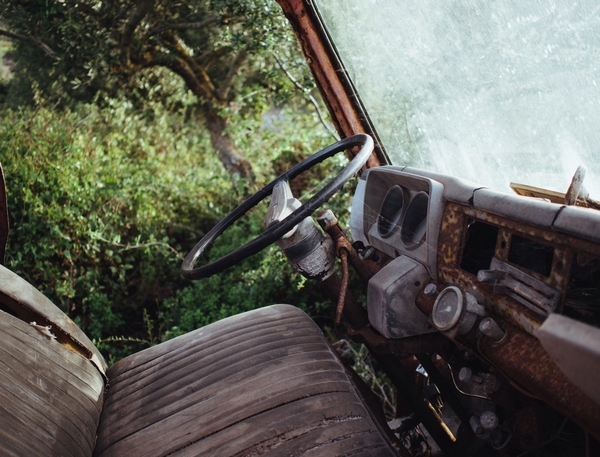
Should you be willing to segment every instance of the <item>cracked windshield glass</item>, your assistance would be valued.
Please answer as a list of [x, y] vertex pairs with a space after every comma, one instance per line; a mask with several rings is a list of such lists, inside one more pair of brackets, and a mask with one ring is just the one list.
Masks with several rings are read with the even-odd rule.
[[565, 193], [578, 166], [586, 167], [584, 186], [594, 200], [600, 198], [598, 159], [600, 155], [600, 99], [598, 88], [600, 81], [600, 8], [596, 1], [489, 2], [485, 1], [452, 2], [379, 0], [348, 0], [341, 2], [319, 0], [319, 8], [333, 41], [392, 162], [465, 178], [498, 190], [510, 191], [509, 183], [520, 183]]

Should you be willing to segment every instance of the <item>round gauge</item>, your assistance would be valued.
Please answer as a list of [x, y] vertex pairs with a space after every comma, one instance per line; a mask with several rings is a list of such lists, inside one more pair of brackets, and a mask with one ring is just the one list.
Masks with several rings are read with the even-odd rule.
[[426, 237], [428, 204], [429, 198], [427, 193], [423, 192], [419, 192], [413, 197], [408, 206], [402, 226], [402, 232], [401, 239], [406, 248], [414, 248], [420, 244]]
[[405, 196], [403, 188], [399, 185], [395, 185], [389, 189], [383, 201], [379, 214], [377, 225], [378, 231], [381, 237], [385, 238], [389, 237], [397, 226], [401, 218], [402, 210], [404, 206]]
[[432, 312], [432, 319], [436, 328], [441, 331], [445, 331], [450, 329], [457, 325], [462, 313], [463, 307], [463, 293], [457, 286], [449, 286], [442, 291], [437, 298], [434, 304]]

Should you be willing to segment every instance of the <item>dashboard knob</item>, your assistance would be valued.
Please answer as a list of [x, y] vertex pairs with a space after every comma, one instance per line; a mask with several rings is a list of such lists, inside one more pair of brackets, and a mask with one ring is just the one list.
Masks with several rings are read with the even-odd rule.
[[424, 288], [424, 293], [427, 295], [435, 298], [436, 297], [440, 294], [439, 293], [435, 284], [431, 283]]
[[490, 431], [495, 429], [499, 424], [499, 419], [497, 415], [492, 411], [486, 411], [481, 414], [479, 419], [482, 427], [486, 430]]
[[491, 338], [495, 341], [498, 342], [503, 339], [505, 335], [505, 331], [495, 322], [495, 320], [490, 317], [486, 317], [481, 321], [479, 325], [479, 329], [481, 333]]

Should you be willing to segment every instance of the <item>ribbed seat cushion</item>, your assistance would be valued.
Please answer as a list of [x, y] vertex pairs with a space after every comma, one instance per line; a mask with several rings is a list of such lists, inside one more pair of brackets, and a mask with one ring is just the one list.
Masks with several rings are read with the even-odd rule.
[[232, 317], [148, 349], [122, 360], [108, 371], [109, 388], [100, 423], [95, 455], [100, 456], [252, 456], [256, 455], [357, 456], [389, 456], [397, 455], [372, 418], [341, 363], [314, 323], [299, 309], [285, 305], [276, 305]]

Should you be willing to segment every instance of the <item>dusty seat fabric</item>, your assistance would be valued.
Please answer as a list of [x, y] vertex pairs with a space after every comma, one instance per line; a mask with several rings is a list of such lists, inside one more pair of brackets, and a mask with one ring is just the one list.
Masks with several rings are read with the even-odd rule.
[[6, 312], [0, 311], [0, 456], [88, 456], [92, 455], [97, 426], [100, 418], [104, 389], [104, 380], [96, 366], [83, 356], [68, 349], [50, 336]]
[[109, 388], [100, 423], [95, 456], [193, 456], [197, 455], [218, 456], [288, 455], [323, 456], [390, 456], [396, 454], [376, 424], [342, 365], [316, 325], [299, 309], [285, 305], [276, 305], [232, 317], [187, 334], [124, 359], [109, 370]]

